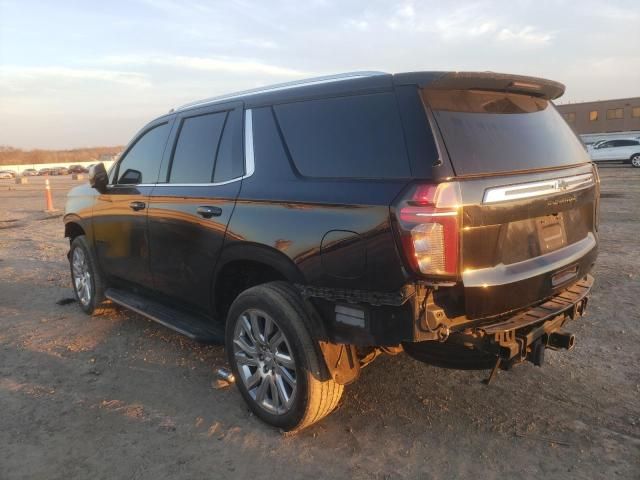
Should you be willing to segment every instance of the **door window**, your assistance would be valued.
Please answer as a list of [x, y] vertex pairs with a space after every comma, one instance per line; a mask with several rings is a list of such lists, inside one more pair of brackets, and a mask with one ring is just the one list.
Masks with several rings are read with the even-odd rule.
[[241, 145], [241, 131], [235, 126], [240, 120], [241, 110], [234, 110], [211, 113], [185, 118], [182, 122], [172, 159], [168, 183], [186, 183], [191, 184], [221, 182], [241, 177], [243, 173], [243, 169]]
[[212, 182], [214, 164], [222, 133], [227, 116], [227, 111], [186, 118], [183, 120], [173, 156], [169, 179], [169, 183], [208, 183]]
[[618, 140], [617, 142], [617, 146], [623, 147], [634, 146], [638, 145], [640, 143], [638, 141], [630, 140]]
[[135, 143], [128, 151], [118, 165], [117, 172], [117, 184], [127, 184], [156, 183], [160, 166], [169, 131], [168, 124], [164, 123], [150, 129], [137, 139]]
[[229, 113], [219, 145], [215, 164], [213, 181], [216, 183], [227, 181], [241, 177], [244, 173], [244, 162], [242, 148], [242, 129], [237, 127], [241, 124], [242, 110], [235, 110]]

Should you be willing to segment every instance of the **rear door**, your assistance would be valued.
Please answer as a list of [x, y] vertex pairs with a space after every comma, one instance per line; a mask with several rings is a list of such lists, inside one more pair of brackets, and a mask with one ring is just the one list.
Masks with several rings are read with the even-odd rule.
[[625, 139], [619, 141], [621, 145], [619, 159], [622, 160], [628, 160], [636, 153], [640, 152], [640, 144], [637, 140]]
[[490, 317], [530, 305], [550, 296], [571, 284], [589, 272], [597, 252], [596, 214], [598, 193], [597, 176], [581, 143], [548, 100], [520, 94], [473, 91], [425, 91], [423, 97], [442, 136], [443, 145], [459, 182], [462, 199], [462, 224], [460, 248], [460, 274], [465, 293], [466, 315], [470, 318]]
[[157, 180], [165, 148], [173, 120], [165, 118], [148, 125], [137, 137], [110, 172], [110, 182], [105, 193], [98, 195], [93, 211], [93, 223], [95, 244], [98, 260], [103, 271], [108, 275], [121, 281], [145, 287], [152, 287], [152, 282], [149, 269], [149, 249], [147, 231], [147, 217], [148, 197], [153, 185]]
[[151, 193], [149, 200], [150, 263], [155, 289], [173, 299], [207, 310], [209, 306], [209, 297], [213, 270], [224, 241], [226, 229], [239, 191], [244, 171], [242, 104], [237, 102], [213, 107], [190, 110], [178, 115], [174, 131], [161, 172], [161, 179]]

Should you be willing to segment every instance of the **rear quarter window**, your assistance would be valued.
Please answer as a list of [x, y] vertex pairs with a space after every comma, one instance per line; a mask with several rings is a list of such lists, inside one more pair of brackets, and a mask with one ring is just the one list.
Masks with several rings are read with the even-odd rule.
[[304, 101], [274, 106], [274, 111], [293, 161], [300, 174], [309, 177], [352, 178], [403, 178], [411, 176], [400, 118], [394, 93], [373, 94]]

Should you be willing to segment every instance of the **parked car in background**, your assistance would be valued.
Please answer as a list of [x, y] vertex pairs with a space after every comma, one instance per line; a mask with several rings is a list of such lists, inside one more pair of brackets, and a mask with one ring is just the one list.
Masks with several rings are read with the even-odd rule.
[[14, 178], [14, 174], [11, 171], [5, 170], [1, 171], [0, 172], [0, 179], [10, 179]]
[[636, 168], [640, 168], [640, 140], [633, 138], [627, 139], [616, 139], [597, 142], [590, 147], [588, 151], [592, 160], [597, 163], [604, 162], [620, 162], [629, 163]]
[[23, 176], [34, 176], [38, 175], [38, 171], [36, 169], [31, 168], [23, 170], [22, 175]]
[[75, 174], [82, 173], [87, 173], [88, 171], [88, 169], [81, 165], [70, 165], [68, 169], [68, 172], [71, 173], [77, 173]]
[[51, 175], [52, 169], [50, 168], [43, 168], [39, 170], [38, 169], [37, 175], [41, 176], [46, 175]]
[[583, 146], [551, 102], [563, 94], [565, 86], [550, 80], [485, 72], [415, 72], [400, 74], [362, 72], [269, 87], [188, 104], [150, 122], [140, 131], [108, 173], [102, 163], [90, 169], [89, 183], [69, 191], [64, 218], [73, 288], [80, 307], [89, 315], [107, 298], [197, 340], [224, 343], [238, 389], [253, 412], [267, 423], [292, 432], [322, 419], [336, 407], [345, 386], [358, 378], [361, 368], [381, 354], [407, 353], [422, 362], [446, 368], [505, 370], [525, 360], [542, 366], [545, 349], [571, 349], [576, 337], [563, 329], [583, 314], [594, 278], [589, 275], [597, 255], [599, 178]]

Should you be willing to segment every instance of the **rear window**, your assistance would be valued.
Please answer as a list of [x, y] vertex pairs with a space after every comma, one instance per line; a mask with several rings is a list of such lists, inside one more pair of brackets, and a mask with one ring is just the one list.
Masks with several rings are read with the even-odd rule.
[[468, 90], [423, 90], [423, 100], [432, 110], [437, 124], [441, 132], [455, 170], [458, 175], [463, 175], [566, 166], [590, 161], [582, 145], [571, 129], [549, 101], [524, 95], [496, 92], [488, 92]]
[[333, 98], [292, 103], [274, 106], [276, 116], [295, 166], [302, 175], [312, 177], [368, 178], [401, 178], [411, 176], [397, 104], [393, 93], [374, 94]]
[[169, 183], [208, 183], [212, 181], [215, 157], [222, 132], [228, 112], [218, 112], [220, 113], [207, 114], [193, 117], [185, 118], [182, 123], [171, 166]]

